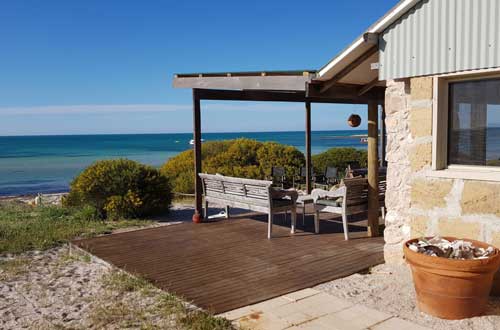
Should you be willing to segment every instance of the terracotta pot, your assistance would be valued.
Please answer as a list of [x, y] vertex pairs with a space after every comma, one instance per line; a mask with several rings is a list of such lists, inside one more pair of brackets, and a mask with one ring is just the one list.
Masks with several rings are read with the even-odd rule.
[[201, 215], [199, 214], [201, 213], [195, 212], [192, 217], [192, 221], [195, 223], [201, 223], [203, 219]]
[[[414, 239], [406, 242], [403, 247], [406, 260], [411, 266], [418, 304], [420, 311], [445, 319], [460, 319], [474, 317], [484, 313], [492, 286], [493, 277], [500, 266], [500, 254], [497, 248], [494, 255], [486, 259], [472, 260], [459, 260], [428, 256], [408, 249], [408, 244], [419, 240]], [[486, 248], [491, 245], [477, 241], [464, 239], [471, 242], [476, 246]], [[443, 237], [451, 241], [457, 239], [452, 237]]]

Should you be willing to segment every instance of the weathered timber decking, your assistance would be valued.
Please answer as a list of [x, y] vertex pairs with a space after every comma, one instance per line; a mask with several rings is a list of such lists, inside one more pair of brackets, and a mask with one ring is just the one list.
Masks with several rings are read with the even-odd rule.
[[176, 225], [146, 229], [89, 239], [74, 241], [73, 243], [112, 264], [154, 282], [158, 287], [182, 297], [200, 307], [218, 313], [255, 303], [354, 273], [383, 262], [383, 238], [366, 238], [366, 232], [352, 232], [351, 240], [345, 241], [339, 229], [341, 224], [322, 221], [322, 233], [318, 235], [301, 231], [291, 237], [288, 226], [275, 226], [273, 230], [274, 239], [266, 239], [266, 226], [265, 217], [238, 218], [202, 224], [184, 223]]

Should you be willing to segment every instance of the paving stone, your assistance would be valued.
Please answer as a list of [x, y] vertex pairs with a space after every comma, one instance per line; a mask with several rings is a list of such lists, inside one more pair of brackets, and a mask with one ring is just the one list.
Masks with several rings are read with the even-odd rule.
[[269, 311], [269, 313], [285, 321], [290, 325], [296, 325], [307, 321], [312, 319], [313, 317], [305, 313], [301, 309], [303, 308], [297, 303], [291, 303], [273, 309]]
[[272, 309], [284, 305], [292, 303], [289, 299], [286, 299], [282, 296], [275, 298], [252, 305], [245, 306], [234, 310], [219, 314], [218, 316], [224, 317], [230, 320], [236, 320], [244, 316], [250, 315], [250, 314], [258, 312], [262, 312], [264, 313], [268, 312]]
[[392, 317], [391, 315], [360, 305], [356, 305], [338, 312], [326, 315], [318, 319], [318, 322], [333, 330], [333, 329], [344, 330], [361, 330], [377, 324]]
[[298, 307], [301, 312], [308, 315], [312, 318], [316, 318], [324, 315], [340, 311], [347, 308], [351, 307], [352, 303], [325, 293], [319, 293], [319, 294], [303, 299], [295, 303]]
[[253, 311], [264, 311], [262, 312], [268, 311], [274, 308], [291, 303], [289, 299], [286, 299], [281, 296], [276, 298], [275, 298], [255, 304], [250, 306], [251, 307]]
[[283, 330], [290, 327], [292, 325], [272, 314], [266, 313], [254, 313], [247, 316], [241, 318], [234, 322], [239, 327], [242, 329], [263, 330]]
[[431, 330], [431, 329], [419, 325], [399, 318], [393, 318], [389, 319], [369, 328], [369, 329], [374, 330], [427, 330]]
[[319, 291], [311, 288], [307, 288], [307, 289], [302, 290], [287, 294], [282, 297], [291, 301], [295, 302], [300, 300], [317, 294], [321, 292]]
[[287, 330], [333, 330], [332, 327], [324, 325], [321, 321], [321, 318], [317, 319], [315, 319], [309, 322], [303, 323], [299, 325], [288, 328]]

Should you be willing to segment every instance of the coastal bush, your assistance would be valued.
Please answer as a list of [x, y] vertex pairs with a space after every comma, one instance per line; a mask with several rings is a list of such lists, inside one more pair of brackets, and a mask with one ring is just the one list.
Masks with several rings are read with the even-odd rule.
[[342, 147], [344, 148], [332, 148], [325, 151], [312, 157], [312, 161], [314, 168], [315, 173], [319, 174], [324, 172], [326, 167], [337, 167], [340, 172], [343, 173], [349, 164], [353, 162], [358, 162], [361, 167], [367, 167], [367, 151], [353, 148]]
[[[233, 140], [221, 141], [213, 141], [207, 142], [202, 145], [202, 152], [203, 172], [215, 174], [219, 173], [224, 175], [256, 179], [264, 179], [270, 176], [272, 166], [282, 166], [286, 168], [287, 172], [293, 174], [305, 163], [304, 156], [299, 150], [292, 146], [288, 146], [273, 142], [259, 142], [255, 140], [241, 138]], [[194, 193], [194, 175], [193, 160], [194, 162], [193, 150], [187, 150], [168, 160], [161, 168], [161, 172], [169, 178], [172, 185], [173, 191], [181, 193]]]
[[70, 192], [63, 201], [65, 206], [92, 206], [102, 217], [115, 220], [121, 218], [136, 218], [161, 213], [168, 210], [171, 202], [171, 188], [167, 177], [161, 174], [159, 170], [127, 159], [97, 161], [87, 168], [73, 180], [70, 186]]

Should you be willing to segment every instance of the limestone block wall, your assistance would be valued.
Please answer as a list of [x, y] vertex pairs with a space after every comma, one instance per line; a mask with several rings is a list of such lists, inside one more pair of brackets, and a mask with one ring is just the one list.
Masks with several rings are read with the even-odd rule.
[[431, 77], [388, 81], [385, 104], [387, 135], [387, 147], [386, 158], [388, 165], [386, 202], [387, 210], [385, 235], [385, 258], [387, 263], [398, 263], [403, 261], [402, 244], [407, 239], [423, 236], [446, 235], [476, 239], [490, 243], [500, 248], [500, 182], [479, 181], [459, 179], [445, 179], [430, 177], [432, 154], [432, 115], [433, 81]]

